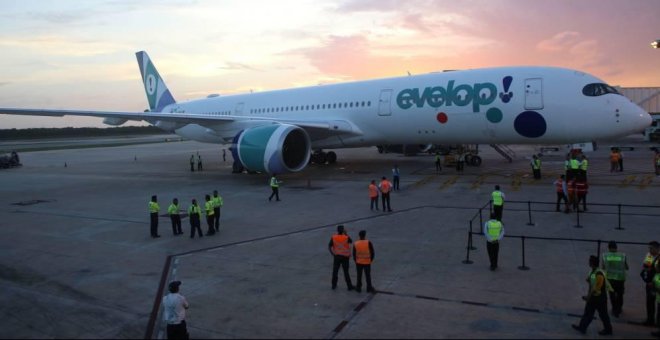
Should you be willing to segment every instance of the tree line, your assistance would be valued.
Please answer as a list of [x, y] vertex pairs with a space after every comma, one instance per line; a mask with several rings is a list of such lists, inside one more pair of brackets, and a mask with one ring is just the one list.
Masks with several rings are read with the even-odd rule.
[[0, 129], [0, 140], [27, 139], [56, 138], [87, 137], [121, 136], [130, 135], [150, 135], [167, 133], [153, 126], [128, 126], [126, 127], [96, 128], [87, 127], [83, 128], [75, 128], [71, 127], [61, 128], [41, 128], [15, 129]]

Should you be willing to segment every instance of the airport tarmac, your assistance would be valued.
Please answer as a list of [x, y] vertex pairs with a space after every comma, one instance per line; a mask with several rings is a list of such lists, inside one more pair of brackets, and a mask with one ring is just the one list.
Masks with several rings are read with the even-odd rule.
[[[432, 155], [408, 157], [397, 154], [378, 154], [375, 148], [337, 150], [338, 164], [324, 166], [312, 165], [300, 173], [281, 175], [281, 202], [269, 202], [268, 175], [231, 174], [231, 154], [223, 163], [220, 146], [186, 141], [112, 147], [26, 152], [20, 154], [23, 167], [0, 170], [0, 279], [4, 288], [0, 298], [0, 338], [141, 338], [146, 336], [165, 338], [161, 314], [151, 330], [149, 321], [163, 281], [182, 280], [181, 292], [190, 303], [187, 319], [190, 338], [594, 338], [603, 325], [595, 319], [584, 336], [570, 328], [583, 312], [589, 254], [596, 254], [595, 242], [526, 240], [526, 270], [521, 270], [521, 239], [505, 238], [501, 245], [498, 271], [490, 271], [483, 236], [474, 234], [474, 249], [469, 254], [472, 264], [465, 264], [469, 221], [487, 201], [495, 184], [501, 185], [507, 201], [555, 201], [553, 182], [564, 166], [561, 154], [544, 156], [542, 181], [533, 181], [528, 158], [535, 150], [530, 146], [516, 146], [517, 158], [510, 164], [487, 146], [481, 146], [483, 165], [478, 168], [466, 166], [463, 175], [448, 167], [436, 175]], [[658, 238], [660, 208], [634, 209], [635, 215], [625, 215], [619, 231], [615, 207], [593, 207], [598, 213], [580, 215], [582, 228], [576, 228], [576, 214], [555, 213], [553, 205], [533, 207], [531, 227], [526, 205], [505, 203], [503, 220], [507, 235], [517, 235], [644, 243]], [[635, 151], [624, 151], [624, 172], [609, 173], [608, 143], [601, 143], [601, 149], [590, 155], [588, 202], [660, 206], [660, 179], [652, 173], [652, 150], [636, 135], [610, 145], [635, 146]], [[332, 261], [327, 245], [338, 224], [344, 224], [354, 241], [362, 228], [375, 246], [376, 257], [371, 270], [377, 294], [348, 292], [341, 273], [337, 290], [330, 289]], [[216, 188], [224, 199], [219, 235], [190, 239], [188, 219], [183, 218], [184, 236], [173, 236], [165, 210], [175, 196], [186, 209], [192, 197], [199, 200]], [[614, 338], [650, 338], [651, 328], [630, 323], [645, 319], [643, 284], [638, 276], [646, 246], [621, 244], [619, 248], [628, 254], [630, 266], [622, 317], [613, 319]], [[384, 175], [390, 178], [393, 164], [401, 168], [401, 190], [392, 194], [392, 214], [369, 210], [367, 183]], [[158, 195], [161, 211], [158, 240], [150, 238], [147, 203], [153, 194]], [[190, 154], [201, 153], [205, 171], [189, 172]], [[355, 284], [355, 265], [349, 270]]]

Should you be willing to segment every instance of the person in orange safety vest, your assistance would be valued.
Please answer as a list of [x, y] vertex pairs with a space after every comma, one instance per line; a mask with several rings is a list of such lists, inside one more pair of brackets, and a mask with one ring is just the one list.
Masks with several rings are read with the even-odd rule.
[[371, 263], [373, 262], [375, 255], [373, 244], [368, 240], [366, 240], [366, 231], [362, 229], [359, 233], [360, 240], [356, 241], [353, 248], [353, 254], [357, 269], [357, 280], [356, 291], [361, 293], [362, 281], [362, 273], [365, 273], [368, 293], [375, 293], [375, 290], [372, 284], [371, 277]]
[[350, 244], [353, 242], [347, 234], [342, 224], [337, 227], [337, 233], [332, 236], [328, 247], [330, 252], [333, 256], [334, 262], [333, 260], [332, 290], [336, 289], [338, 278], [339, 267], [341, 266], [343, 270], [345, 280], [349, 291], [354, 290], [349, 273]]
[[378, 191], [379, 191], [377, 186], [376, 185], [375, 180], [372, 180], [368, 187], [370, 200], [370, 209], [373, 210], [375, 205], [375, 209], [378, 210], [378, 195], [379, 195]]
[[386, 210], [386, 205], [387, 207], [387, 211], [388, 211], [391, 212], [392, 210], [390, 206], [390, 193], [392, 189], [392, 183], [388, 181], [386, 177], [384, 175], [379, 185], [379, 188], [381, 192], [381, 196], [383, 212], [385, 212]]

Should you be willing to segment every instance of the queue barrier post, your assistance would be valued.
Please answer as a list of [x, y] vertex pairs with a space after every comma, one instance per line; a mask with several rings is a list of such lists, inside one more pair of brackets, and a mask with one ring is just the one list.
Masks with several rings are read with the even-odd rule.
[[621, 204], [618, 204], [618, 227], [615, 229], [619, 230], [623, 230], [624, 229], [621, 225]]
[[468, 245], [466, 248], [467, 251], [466, 258], [462, 263], [467, 264], [471, 264], [474, 262], [470, 260], [470, 246], [472, 242], [472, 232], [470, 231], [468, 231]]
[[531, 203], [532, 202], [528, 201], [528, 212], [529, 222], [527, 224], [528, 226], [532, 226], [536, 225], [532, 222], [531, 209]]
[[577, 219], [577, 224], [573, 226], [576, 228], [583, 228], [582, 224], [581, 226], [580, 223], [580, 215], [579, 211], [580, 211], [578, 207], [576, 210], [575, 208]]
[[517, 268], [520, 270], [529, 270], [530, 268], [525, 265], [525, 236], [522, 236], [521, 238], [522, 260], [522, 265]]

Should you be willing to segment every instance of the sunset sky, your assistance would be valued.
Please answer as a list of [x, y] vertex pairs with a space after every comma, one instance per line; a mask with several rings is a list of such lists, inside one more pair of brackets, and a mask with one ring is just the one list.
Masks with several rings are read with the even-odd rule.
[[[467, 69], [496, 66], [543, 65], [573, 68], [590, 73], [613, 85], [632, 87], [660, 86], [660, 49], [652, 49], [649, 44], [660, 37], [660, 1], [654, 0], [489, 0], [414, 1], [369, 0], [303, 1], [129, 0], [85, 1], [0, 0], [0, 107], [141, 111], [148, 107], [135, 56], [137, 50], [147, 51], [176, 99], [182, 101], [204, 97], [210, 93], [231, 94], [346, 81], [424, 73], [448, 69]], [[55, 118], [0, 115], [0, 129], [11, 128], [85, 126], [103, 127], [102, 119], [74, 117]]]

